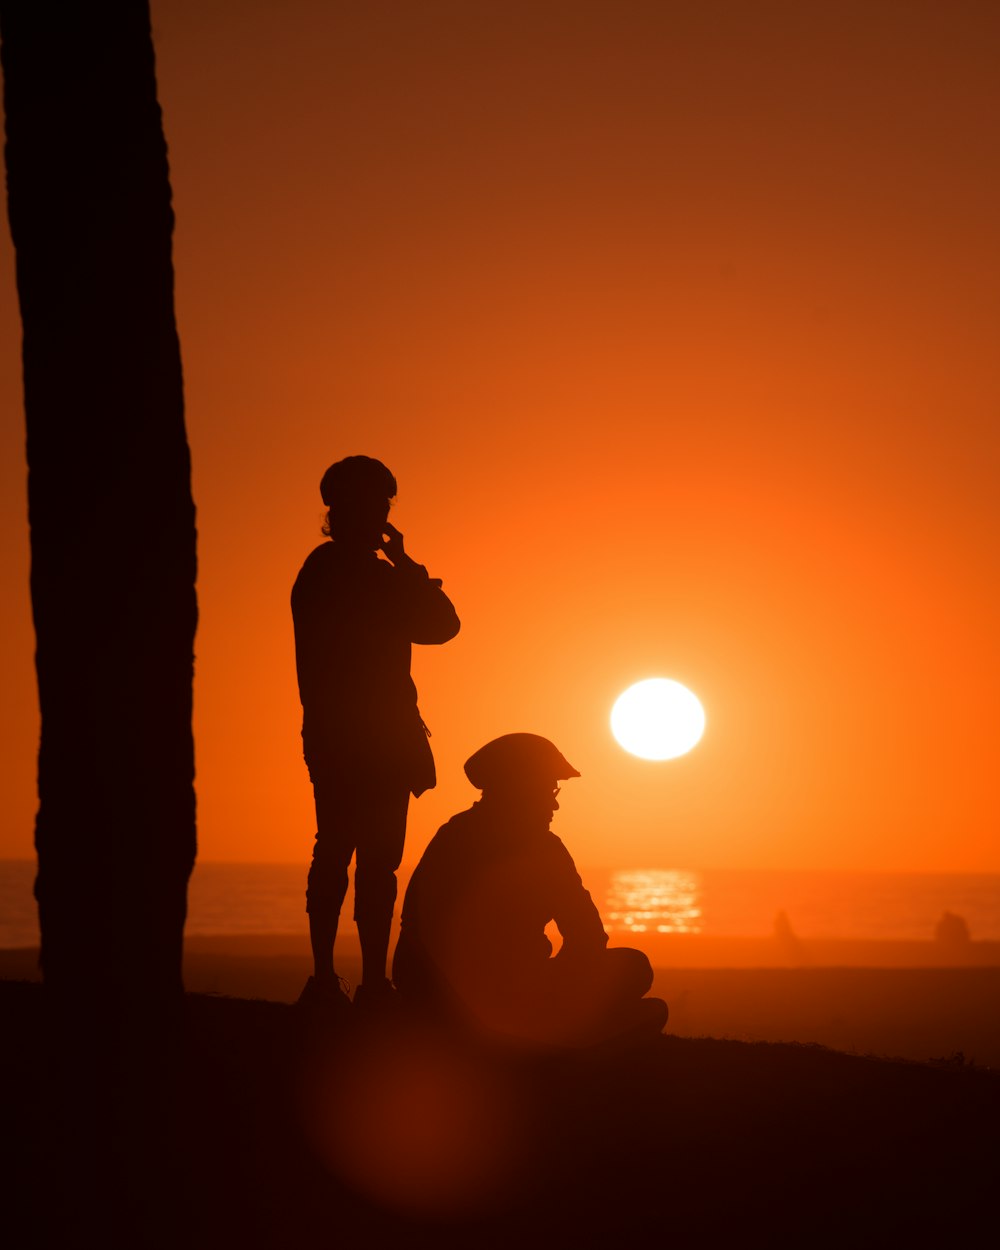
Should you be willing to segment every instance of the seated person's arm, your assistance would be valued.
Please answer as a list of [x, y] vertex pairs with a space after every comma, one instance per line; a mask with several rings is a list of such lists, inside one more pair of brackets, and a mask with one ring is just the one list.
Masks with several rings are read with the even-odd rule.
[[584, 957], [605, 950], [609, 940], [597, 907], [586, 889], [570, 855], [561, 841], [555, 835], [551, 835], [554, 844], [552, 851], [553, 918], [564, 941], [559, 954], [567, 958]]

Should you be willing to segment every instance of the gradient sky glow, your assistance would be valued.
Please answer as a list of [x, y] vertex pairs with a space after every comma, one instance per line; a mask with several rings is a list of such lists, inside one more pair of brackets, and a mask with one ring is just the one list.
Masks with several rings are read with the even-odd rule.
[[[153, 4], [154, 33], [175, 200], [177, 300], [199, 521], [201, 614], [195, 695], [201, 855], [207, 859], [307, 859], [314, 822], [300, 744], [288, 594], [300, 562], [320, 538], [319, 476], [331, 461], [357, 451], [384, 458], [401, 483], [393, 518], [413, 555], [444, 581], [464, 623], [453, 644], [415, 650], [414, 671], [437, 759], [441, 785], [412, 806], [407, 861], [414, 861], [440, 822], [474, 798], [460, 764], [489, 737], [517, 729], [550, 735], [583, 776], [564, 786], [556, 827], [584, 865], [1000, 871], [1000, 801], [995, 783], [1000, 629], [1000, 375], [995, 364], [1000, 331], [1000, 6], [974, 2], [659, 0], [399, 0], [354, 4], [299, 0], [172, 0]], [[0, 716], [0, 857], [31, 855], [37, 721], [32, 664], [18, 315], [9, 235], [0, 238], [0, 578], [7, 672]], [[626, 755], [607, 729], [611, 703], [628, 684], [648, 676], [675, 677], [702, 699], [711, 729], [687, 757], [655, 764]]]

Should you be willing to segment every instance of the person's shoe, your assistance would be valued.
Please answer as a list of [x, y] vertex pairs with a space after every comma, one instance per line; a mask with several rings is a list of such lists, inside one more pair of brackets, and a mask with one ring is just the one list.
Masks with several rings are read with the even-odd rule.
[[353, 1003], [355, 1009], [367, 1015], [382, 1015], [394, 1012], [397, 1006], [397, 994], [389, 979], [383, 978], [379, 980], [359, 983], [355, 992]]
[[336, 977], [328, 979], [319, 979], [310, 975], [297, 1001], [297, 1006], [310, 1011], [330, 1015], [340, 1015], [351, 1010], [351, 1002], [349, 995], [350, 985], [344, 978]]

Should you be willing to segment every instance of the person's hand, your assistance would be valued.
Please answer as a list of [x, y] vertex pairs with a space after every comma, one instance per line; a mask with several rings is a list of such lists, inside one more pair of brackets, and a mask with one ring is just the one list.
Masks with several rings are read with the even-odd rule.
[[381, 548], [393, 564], [399, 563], [406, 558], [402, 533], [386, 521]]

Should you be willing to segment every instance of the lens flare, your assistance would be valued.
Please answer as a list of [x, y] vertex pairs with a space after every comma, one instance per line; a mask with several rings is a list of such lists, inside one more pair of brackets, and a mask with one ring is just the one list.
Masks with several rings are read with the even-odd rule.
[[380, 1203], [412, 1215], [433, 1215], [454, 1218], [487, 1211], [518, 1188], [521, 1162], [526, 1152], [518, 1099], [499, 1071], [439, 1039], [402, 1029], [394, 1043], [369, 1038], [362, 1044], [345, 1048], [313, 1069], [303, 1090], [302, 1106], [307, 1134], [324, 1165], [355, 1190]]

